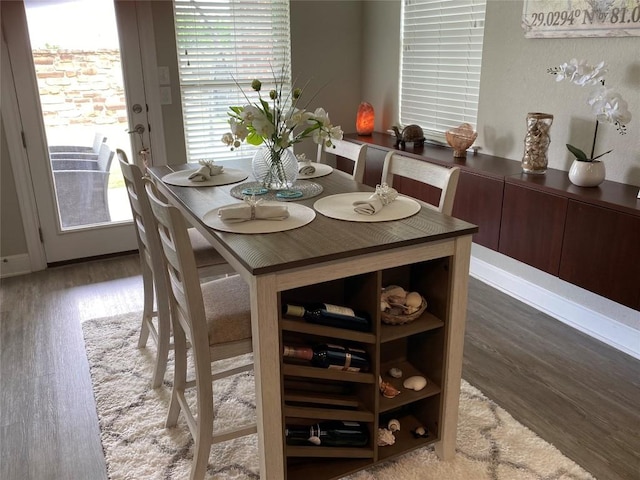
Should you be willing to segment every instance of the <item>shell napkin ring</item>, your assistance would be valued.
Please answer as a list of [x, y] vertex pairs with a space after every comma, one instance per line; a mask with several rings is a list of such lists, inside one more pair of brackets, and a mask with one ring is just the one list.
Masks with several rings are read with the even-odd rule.
[[376, 186], [375, 194], [380, 198], [380, 200], [384, 206], [388, 205], [392, 202], [397, 198], [398, 194], [397, 190], [389, 186], [385, 182]]
[[256, 199], [255, 194], [253, 194], [249, 197], [250, 196], [245, 196], [243, 197], [243, 201], [249, 205], [251, 209], [250, 221], [251, 220], [255, 220], [256, 216], [256, 208], [263, 200], [262, 198], [258, 199]]

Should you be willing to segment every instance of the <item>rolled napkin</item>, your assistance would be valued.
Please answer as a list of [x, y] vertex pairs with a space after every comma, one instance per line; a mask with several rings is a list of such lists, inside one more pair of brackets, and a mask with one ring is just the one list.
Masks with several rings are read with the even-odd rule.
[[298, 173], [302, 175], [310, 175], [315, 173], [315, 167], [311, 164], [311, 160], [306, 159], [306, 153], [302, 153], [295, 156], [298, 158]]
[[238, 223], [257, 219], [264, 220], [284, 220], [289, 217], [288, 207], [284, 205], [263, 205], [258, 201], [254, 202], [246, 201], [246, 203], [220, 208], [218, 211], [218, 215], [221, 220], [226, 223]]
[[396, 190], [386, 184], [376, 185], [376, 191], [367, 199], [353, 202], [354, 210], [357, 213], [367, 215], [373, 215], [380, 211], [385, 206], [389, 204], [395, 200], [398, 194]]
[[201, 166], [189, 176], [188, 179], [195, 182], [201, 182], [209, 180], [213, 176], [223, 173], [223, 167], [219, 165], [215, 165], [213, 161], [208, 161], [202, 160], [199, 162]]

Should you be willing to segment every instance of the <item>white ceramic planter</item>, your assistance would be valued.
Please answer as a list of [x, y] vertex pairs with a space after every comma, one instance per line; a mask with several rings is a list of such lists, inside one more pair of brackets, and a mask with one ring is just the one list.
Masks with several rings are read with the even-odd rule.
[[583, 161], [574, 160], [569, 172], [569, 178], [572, 183], [578, 186], [585, 187], [594, 187], [599, 185], [604, 181], [606, 172], [604, 163], [600, 161], [587, 162]]

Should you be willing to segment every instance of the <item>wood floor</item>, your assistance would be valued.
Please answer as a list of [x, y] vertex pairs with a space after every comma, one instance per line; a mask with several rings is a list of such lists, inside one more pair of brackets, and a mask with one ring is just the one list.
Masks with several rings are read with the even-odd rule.
[[[26, 276], [0, 280], [0, 480], [99, 480], [107, 478], [81, 327], [85, 320], [142, 310], [141, 282], [137, 256], [127, 256], [58, 267]], [[463, 376], [518, 419], [601, 480], [640, 480], [640, 374], [640, 362], [576, 331], [471, 278]]]

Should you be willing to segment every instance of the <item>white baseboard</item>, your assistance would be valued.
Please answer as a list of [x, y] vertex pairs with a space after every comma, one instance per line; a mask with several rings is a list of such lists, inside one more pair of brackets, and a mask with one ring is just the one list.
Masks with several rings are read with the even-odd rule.
[[10, 277], [20, 275], [31, 273], [31, 265], [29, 255], [25, 253], [25, 254], [14, 255], [0, 258], [0, 278]]
[[475, 257], [471, 257], [470, 275], [558, 320], [635, 358], [640, 359], [640, 332], [607, 316], [589, 309], [573, 301], [490, 264]]

